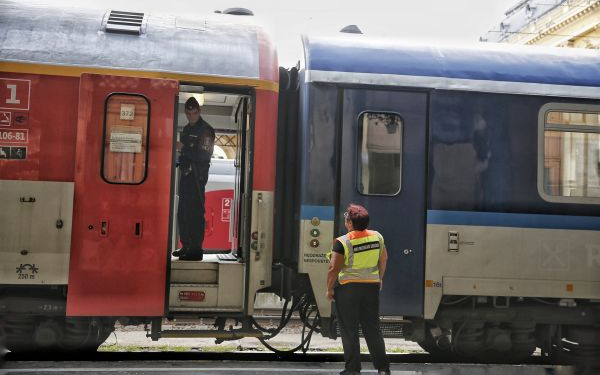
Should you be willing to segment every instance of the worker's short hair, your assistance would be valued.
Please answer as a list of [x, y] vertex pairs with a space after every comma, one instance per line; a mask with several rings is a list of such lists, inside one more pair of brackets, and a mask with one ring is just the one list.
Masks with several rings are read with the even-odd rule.
[[198, 102], [194, 97], [190, 97], [185, 103], [185, 109], [187, 110], [200, 109], [200, 106]]
[[352, 222], [354, 230], [359, 230], [359, 231], [367, 229], [370, 220], [368, 212], [366, 208], [362, 206], [357, 204], [351, 203], [347, 208], [344, 214], [344, 217]]

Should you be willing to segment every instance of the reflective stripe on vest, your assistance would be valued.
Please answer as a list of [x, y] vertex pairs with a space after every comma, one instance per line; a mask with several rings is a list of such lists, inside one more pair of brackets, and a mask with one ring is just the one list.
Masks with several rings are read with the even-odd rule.
[[383, 237], [377, 231], [364, 230], [366, 231], [353, 231], [336, 239], [343, 245], [344, 251], [344, 265], [338, 277], [340, 284], [345, 284], [351, 282], [380, 282], [378, 268], [379, 258], [384, 247]]

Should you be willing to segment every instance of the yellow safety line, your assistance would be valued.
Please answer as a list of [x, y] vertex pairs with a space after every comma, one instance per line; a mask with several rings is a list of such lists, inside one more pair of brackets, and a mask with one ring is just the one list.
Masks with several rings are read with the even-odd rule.
[[126, 76], [131, 77], [150, 78], [173, 79], [181, 82], [231, 85], [252, 87], [271, 91], [278, 92], [278, 83], [264, 80], [245, 78], [218, 76], [199, 75], [180, 73], [157, 71], [150, 71], [127, 69], [105, 68], [96, 67], [78, 66], [56, 65], [22, 62], [5, 62], [0, 62], [0, 72], [35, 74], [78, 77], [85, 73]]

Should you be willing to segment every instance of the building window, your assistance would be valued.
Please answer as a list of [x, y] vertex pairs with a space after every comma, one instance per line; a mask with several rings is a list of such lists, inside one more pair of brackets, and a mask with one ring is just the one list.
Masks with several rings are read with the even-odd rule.
[[540, 119], [543, 119], [543, 172], [540, 177], [542, 178], [542, 195], [550, 201], [556, 201], [578, 203], [600, 203], [600, 148], [600, 106], [564, 105], [559, 106], [550, 104], [545, 106], [540, 115]]
[[143, 95], [129, 94], [111, 94], [107, 99], [105, 105], [105, 117], [103, 159], [102, 176], [108, 183], [127, 184], [141, 184], [146, 177], [147, 170], [149, 117], [150, 107], [148, 100]]
[[358, 153], [359, 160], [357, 164], [357, 187], [360, 193], [370, 195], [397, 195], [401, 189], [402, 140], [403, 124], [400, 116], [392, 113], [364, 112], [358, 118]]

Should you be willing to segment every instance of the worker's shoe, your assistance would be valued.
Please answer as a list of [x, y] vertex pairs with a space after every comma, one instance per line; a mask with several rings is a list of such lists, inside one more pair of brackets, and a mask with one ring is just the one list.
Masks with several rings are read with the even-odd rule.
[[181, 248], [176, 250], [172, 252], [172, 255], [176, 257], [179, 257], [186, 253], [188, 249], [184, 247]]
[[346, 370], [346, 369], [341, 372], [340, 371], [340, 375], [359, 375], [361, 374], [360, 371], [354, 371]]
[[189, 261], [201, 261], [203, 258], [203, 250], [201, 249], [187, 249], [187, 251], [181, 255], [179, 257], [180, 260]]

